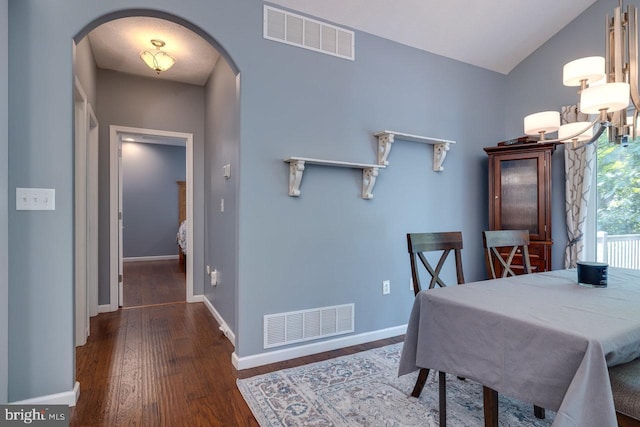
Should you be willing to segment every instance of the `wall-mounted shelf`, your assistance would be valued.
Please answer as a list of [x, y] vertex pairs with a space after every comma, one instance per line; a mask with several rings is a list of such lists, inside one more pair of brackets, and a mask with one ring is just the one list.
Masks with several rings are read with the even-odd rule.
[[388, 157], [393, 143], [395, 139], [414, 142], [429, 144], [433, 145], [434, 154], [433, 159], [433, 171], [443, 171], [444, 169], [442, 165], [446, 156], [447, 151], [450, 149], [450, 144], [455, 144], [455, 141], [441, 139], [414, 135], [388, 130], [382, 130], [373, 134], [378, 138], [378, 164], [386, 166], [388, 163]]
[[367, 164], [309, 158], [299, 157], [290, 157], [283, 160], [289, 163], [290, 167], [289, 184], [289, 196], [300, 196], [300, 186], [304, 169], [306, 164], [337, 167], [343, 167], [357, 169], [362, 169], [362, 199], [373, 199], [372, 191], [380, 169], [386, 166], [378, 164]]

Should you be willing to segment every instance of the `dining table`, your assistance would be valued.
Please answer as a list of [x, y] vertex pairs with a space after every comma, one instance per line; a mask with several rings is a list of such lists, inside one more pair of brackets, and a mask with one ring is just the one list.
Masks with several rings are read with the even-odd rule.
[[[640, 270], [608, 267], [607, 287], [595, 287], [578, 284], [576, 269], [557, 270], [482, 281], [421, 291], [416, 296], [407, 326], [398, 374], [402, 376], [424, 367], [479, 382], [487, 390], [514, 398], [555, 412], [552, 427], [617, 427], [616, 415], [608, 372], [609, 367], [629, 362], [640, 357]], [[497, 403], [488, 409], [485, 399], [485, 425], [497, 422]]]

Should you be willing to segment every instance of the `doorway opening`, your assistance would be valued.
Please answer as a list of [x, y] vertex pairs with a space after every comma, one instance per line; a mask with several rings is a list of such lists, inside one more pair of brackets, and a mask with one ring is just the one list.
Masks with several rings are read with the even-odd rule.
[[[193, 239], [187, 238], [193, 234], [193, 134], [185, 133], [119, 126], [111, 125], [110, 130], [110, 304], [112, 311], [127, 305], [125, 299], [125, 271], [123, 263], [125, 258], [123, 226], [124, 222], [123, 199], [123, 145], [132, 144], [151, 143], [182, 146], [186, 147], [186, 162], [185, 166], [186, 174], [184, 199], [186, 214], [186, 252], [184, 266], [185, 270], [186, 288], [185, 301], [194, 303], [193, 286], [193, 257], [187, 254], [193, 254]], [[127, 270], [131, 271], [146, 272], [145, 274], [154, 274], [158, 271], [150, 268], [162, 268], [167, 267], [161, 263], [153, 265], [138, 265]], [[175, 205], [175, 213], [179, 212], [180, 199], [176, 196]], [[140, 257], [129, 257], [138, 262], [147, 262], [150, 260]], [[181, 223], [176, 221], [174, 232], [178, 234]], [[129, 145], [130, 151], [141, 147], [134, 145]], [[140, 278], [145, 282], [149, 281], [151, 276]], [[161, 262], [158, 257], [154, 257], [153, 261]], [[176, 255], [179, 246], [176, 238]], [[176, 182], [176, 193], [180, 193]], [[134, 293], [127, 294], [132, 297]], [[133, 281], [132, 286], [137, 282]]]

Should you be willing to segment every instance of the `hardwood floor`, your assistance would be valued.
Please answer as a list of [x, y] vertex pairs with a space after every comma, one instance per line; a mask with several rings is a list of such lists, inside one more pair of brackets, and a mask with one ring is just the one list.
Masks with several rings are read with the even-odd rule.
[[186, 286], [185, 275], [177, 259], [175, 260], [151, 261], [136, 261], [123, 263], [123, 297], [124, 307], [133, 307], [174, 302], [182, 302], [186, 300]]
[[91, 334], [86, 345], [76, 349], [77, 379], [80, 383], [80, 397], [75, 408], [71, 409], [70, 426], [254, 426], [258, 425], [236, 386], [236, 379], [323, 360], [401, 341], [403, 336], [237, 372], [231, 364], [232, 345], [219, 331], [217, 323], [203, 303], [175, 303], [171, 304], [134, 308], [99, 314], [91, 320]]

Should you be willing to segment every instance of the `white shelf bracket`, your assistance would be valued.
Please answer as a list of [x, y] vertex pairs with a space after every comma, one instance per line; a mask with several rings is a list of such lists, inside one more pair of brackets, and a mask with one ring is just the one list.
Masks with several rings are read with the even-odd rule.
[[442, 171], [445, 169], [442, 165], [450, 148], [450, 143], [446, 142], [447, 143], [435, 144], [434, 146], [433, 169], [435, 171]]
[[376, 135], [378, 139], [378, 158], [377, 160], [378, 164], [386, 166], [388, 165], [388, 157], [391, 150], [391, 147], [394, 141], [394, 133], [381, 133]]
[[296, 197], [300, 195], [300, 188], [303, 172], [305, 168], [305, 160], [290, 160], [289, 192], [289, 196], [293, 196]]
[[375, 184], [376, 179], [379, 173], [379, 168], [370, 167], [363, 169], [362, 197], [362, 199], [373, 199], [373, 188]]
[[317, 159], [313, 158], [294, 157], [290, 157], [284, 160], [289, 163], [290, 167], [289, 182], [289, 196], [300, 197], [300, 186], [304, 169], [305, 169], [305, 164], [349, 168], [362, 170], [362, 199], [373, 199], [373, 188], [380, 169], [386, 166], [349, 162]]
[[443, 163], [451, 144], [455, 144], [455, 141], [446, 140], [442, 139], [409, 134], [387, 130], [383, 130], [373, 134], [378, 138], [378, 164], [384, 166], [388, 166], [388, 157], [393, 143], [396, 139], [433, 145], [434, 158], [433, 161], [433, 170], [439, 172], [444, 170]]

